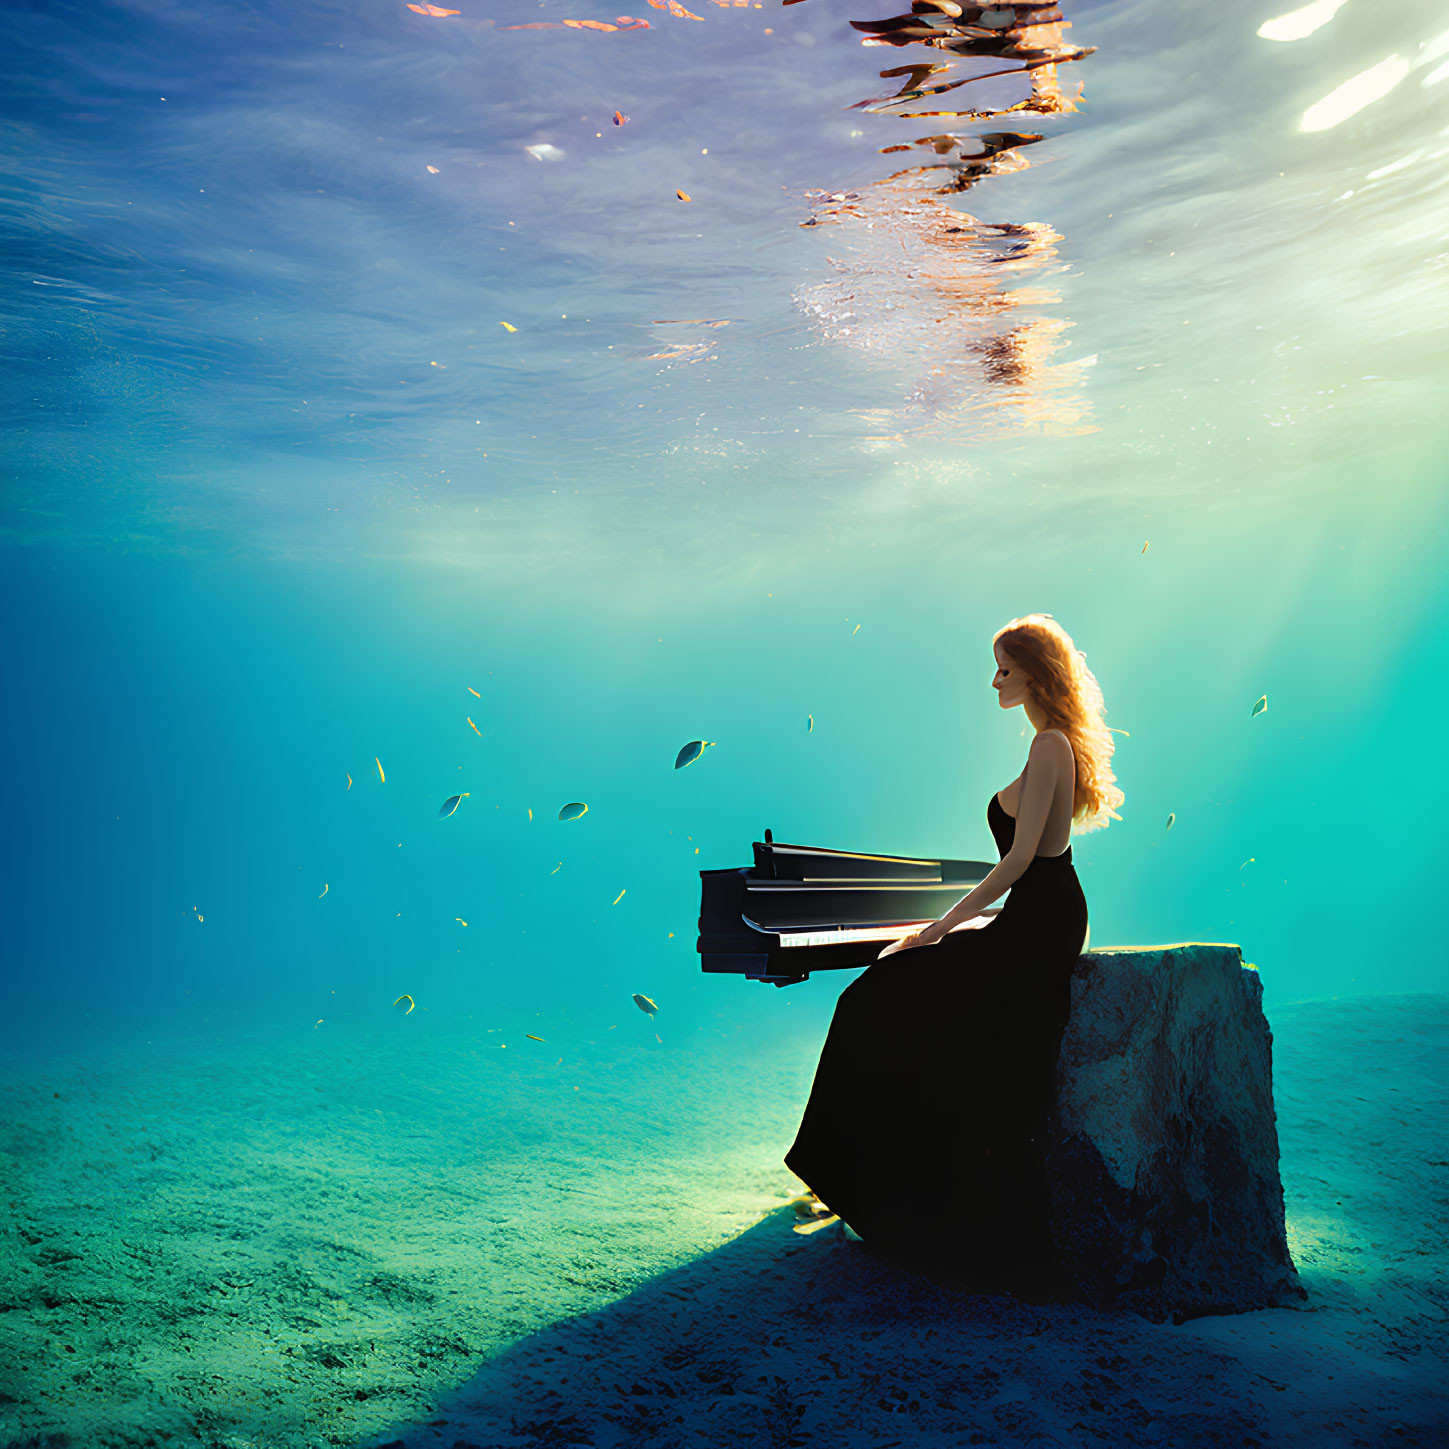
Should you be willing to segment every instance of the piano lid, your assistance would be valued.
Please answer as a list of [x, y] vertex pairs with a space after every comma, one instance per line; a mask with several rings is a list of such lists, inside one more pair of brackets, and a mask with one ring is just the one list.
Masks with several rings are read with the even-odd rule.
[[980, 882], [996, 862], [917, 858], [775, 842], [767, 829], [765, 842], [753, 842], [754, 876], [758, 879], [829, 882], [865, 881], [960, 882], [969, 887]]

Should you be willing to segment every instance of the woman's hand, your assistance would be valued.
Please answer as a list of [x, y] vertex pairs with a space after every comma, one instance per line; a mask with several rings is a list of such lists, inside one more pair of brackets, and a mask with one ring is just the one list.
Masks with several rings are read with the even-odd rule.
[[940, 921], [936, 921], [916, 932], [889, 944], [881, 951], [876, 959], [881, 960], [895, 952], [936, 944], [947, 934], [947, 930]]

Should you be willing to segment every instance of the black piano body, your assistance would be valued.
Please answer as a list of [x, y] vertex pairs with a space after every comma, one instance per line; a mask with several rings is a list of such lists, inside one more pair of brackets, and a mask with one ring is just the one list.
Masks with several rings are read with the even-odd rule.
[[[754, 866], [700, 871], [702, 895], [697, 948], [704, 972], [738, 974], [781, 987], [805, 980], [812, 971], [861, 967], [873, 962], [888, 943], [939, 918], [985, 878], [997, 862], [922, 859], [777, 843], [767, 828], [764, 842], [753, 842]], [[955, 928], [970, 929], [986, 925], [998, 912], [990, 909]]]

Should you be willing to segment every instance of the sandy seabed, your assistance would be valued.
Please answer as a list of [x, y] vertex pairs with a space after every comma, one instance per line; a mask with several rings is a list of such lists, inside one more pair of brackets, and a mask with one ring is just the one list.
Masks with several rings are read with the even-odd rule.
[[[793, 1137], [821, 1042], [819, 1030], [761, 1039], [722, 1023], [659, 1044], [648, 1021], [585, 1031], [564, 1021], [510, 1028], [405, 1031], [400, 1023], [267, 1037], [220, 1033], [12, 1062], [0, 1083], [0, 1196], [8, 1209], [0, 1259], [0, 1448], [309, 1449], [335, 1445], [515, 1449], [537, 1446], [827, 1446], [832, 1449], [981, 1445], [1441, 1446], [1449, 1442], [1446, 1106], [1449, 1089], [1449, 996], [1335, 998], [1269, 1008], [1289, 1242], [1309, 1297], [1301, 1306], [1155, 1326], [1131, 1315], [948, 1287], [880, 1259], [836, 1222], [806, 1233], [788, 1202], [801, 1188], [780, 1160]], [[951, 1204], [922, 1197], [920, 1211], [952, 1233]]]

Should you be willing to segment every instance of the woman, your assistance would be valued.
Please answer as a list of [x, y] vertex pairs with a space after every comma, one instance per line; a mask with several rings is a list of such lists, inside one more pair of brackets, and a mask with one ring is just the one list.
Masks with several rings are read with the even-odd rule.
[[[1103, 827], [1124, 798], [1109, 765], [1113, 748], [1096, 679], [1064, 630], [1049, 615], [1033, 614], [1011, 621], [993, 637], [999, 707], [1022, 707], [1036, 731], [1022, 775], [992, 796], [985, 812], [1001, 858], [984, 880], [940, 919], [892, 944], [840, 995], [796, 1140], [784, 1160], [824, 1204], [872, 1247], [965, 1270], [976, 1282], [1037, 1288], [1057, 1277], [1043, 1155], [1044, 1127], [1055, 1096], [1056, 1059], [1068, 1014], [1072, 970], [1088, 939], [1087, 905], [1071, 861], [1070, 833]], [[952, 930], [1011, 889], [1007, 902], [985, 927]]]

